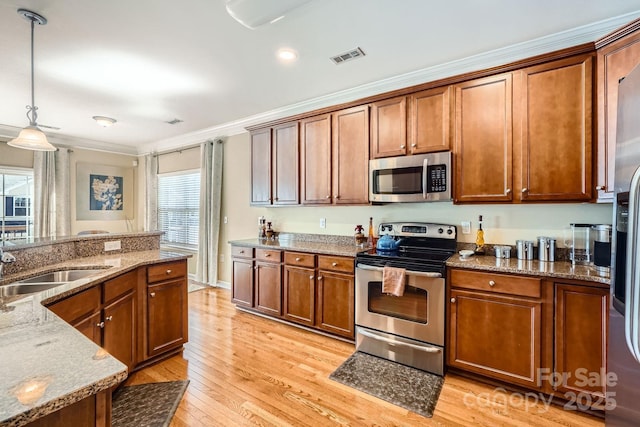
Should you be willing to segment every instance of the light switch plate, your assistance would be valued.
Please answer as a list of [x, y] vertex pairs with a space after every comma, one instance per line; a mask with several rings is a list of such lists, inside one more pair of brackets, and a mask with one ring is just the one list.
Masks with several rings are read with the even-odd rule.
[[326, 228], [326, 218], [320, 218], [320, 228]]
[[121, 241], [119, 240], [115, 241], [112, 241], [104, 242], [104, 250], [107, 251], [120, 250], [121, 248]]
[[462, 230], [462, 234], [470, 234], [471, 232], [471, 225], [470, 221], [463, 221], [461, 222]]

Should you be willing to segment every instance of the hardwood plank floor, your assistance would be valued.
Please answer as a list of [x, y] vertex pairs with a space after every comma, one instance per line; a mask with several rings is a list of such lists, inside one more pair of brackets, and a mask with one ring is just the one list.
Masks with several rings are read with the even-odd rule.
[[493, 387], [452, 374], [447, 375], [433, 418], [426, 418], [330, 380], [328, 376], [354, 351], [354, 345], [236, 310], [230, 302], [229, 290], [209, 288], [189, 293], [189, 342], [185, 347], [184, 353], [132, 374], [127, 381], [129, 385], [149, 382], [189, 379], [190, 383], [170, 426], [237, 426], [248, 425], [271, 426], [410, 426], [436, 425], [455, 426], [604, 426], [602, 420], [588, 415], [564, 410], [556, 405], [547, 406], [515, 394], [497, 391]]

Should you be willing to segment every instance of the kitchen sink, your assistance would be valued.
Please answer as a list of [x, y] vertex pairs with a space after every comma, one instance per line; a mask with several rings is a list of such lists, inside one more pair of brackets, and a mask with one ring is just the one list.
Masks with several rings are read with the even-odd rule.
[[97, 269], [86, 269], [84, 270], [67, 270], [55, 271], [15, 282], [15, 284], [49, 284], [58, 283], [56, 284], [66, 283], [81, 279], [105, 270]]
[[7, 285], [0, 286], [0, 298], [5, 297], [20, 295], [24, 295], [43, 291], [57, 287], [66, 284], [67, 282], [56, 282], [52, 283], [15, 283]]

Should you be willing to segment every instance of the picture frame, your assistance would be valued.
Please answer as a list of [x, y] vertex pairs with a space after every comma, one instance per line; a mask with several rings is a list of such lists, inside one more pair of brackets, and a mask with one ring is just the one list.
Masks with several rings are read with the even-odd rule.
[[125, 220], [133, 218], [133, 168], [85, 163], [78, 162], [76, 166], [76, 220]]

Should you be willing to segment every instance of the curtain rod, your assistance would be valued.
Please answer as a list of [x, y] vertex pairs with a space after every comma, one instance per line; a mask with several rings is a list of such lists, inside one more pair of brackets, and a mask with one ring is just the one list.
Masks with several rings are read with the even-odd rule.
[[[191, 145], [172, 150], [162, 152], [154, 153], [153, 156], [157, 157], [174, 153], [183, 153], [181, 152], [201, 147], [199, 146], [202, 144], [200, 143], [192, 145]], [[219, 143], [223, 143], [223, 139], [221, 138], [217, 138], [213, 139], [209, 139], [204, 142], [212, 143], [216, 142]]]

